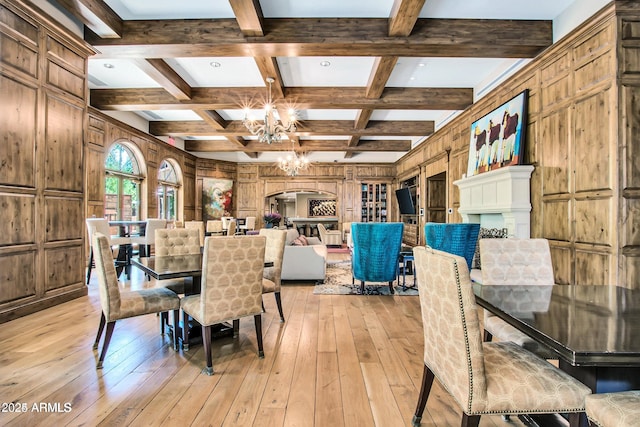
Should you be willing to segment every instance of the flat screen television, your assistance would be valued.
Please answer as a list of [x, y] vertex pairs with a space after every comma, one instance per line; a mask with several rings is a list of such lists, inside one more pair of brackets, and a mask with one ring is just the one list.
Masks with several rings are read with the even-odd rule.
[[414, 215], [416, 214], [414, 201], [411, 193], [409, 188], [402, 188], [397, 190], [396, 190], [395, 194], [398, 202], [400, 214], [403, 215]]

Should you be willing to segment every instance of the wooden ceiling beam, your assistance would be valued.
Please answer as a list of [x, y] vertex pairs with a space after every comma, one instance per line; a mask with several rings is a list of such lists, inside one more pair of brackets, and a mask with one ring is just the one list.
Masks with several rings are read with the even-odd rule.
[[[366, 97], [364, 87], [297, 87], [295, 88], [286, 88], [284, 104], [289, 103], [297, 109], [393, 109], [436, 110], [463, 110], [473, 103], [473, 89], [467, 88], [385, 88], [380, 99], [370, 99]], [[256, 98], [264, 95], [264, 88], [195, 88], [191, 89], [191, 100], [185, 101], [177, 100], [162, 89], [92, 89], [90, 99], [91, 105], [102, 110], [125, 110], [130, 111], [174, 109], [180, 110], [197, 109], [209, 110], [228, 109], [241, 109], [247, 104], [253, 103], [255, 108], [264, 100]]]
[[262, 56], [267, 57], [290, 56], [371, 56], [522, 58], [532, 58], [553, 43], [552, 21], [546, 20], [431, 19], [417, 19], [410, 36], [404, 37], [389, 37], [388, 19], [380, 18], [281, 18], [277, 19], [264, 19], [265, 37], [246, 37], [235, 19], [151, 20], [123, 21], [123, 36], [118, 39], [104, 39], [89, 33], [84, 38], [100, 52], [96, 57], [117, 58], [148, 57], [158, 58], [212, 56]]
[[195, 110], [196, 113], [206, 122], [214, 128], [218, 130], [224, 130], [230, 122], [221, 117], [220, 114], [215, 111], [211, 110]]
[[[353, 122], [349, 120], [301, 121], [297, 131], [292, 134], [296, 136], [314, 136], [318, 135], [345, 136], [351, 135], [366, 136], [422, 136], [431, 135], [434, 131], [435, 126], [433, 121], [370, 121], [366, 129], [353, 129]], [[223, 131], [218, 131], [205, 121], [150, 121], [149, 126], [149, 131], [152, 135], [161, 136], [203, 136], [212, 135], [235, 136], [250, 136], [249, 132], [241, 121], [231, 121]]]
[[375, 59], [373, 68], [369, 78], [365, 94], [366, 98], [374, 99], [381, 97], [385, 88], [387, 82], [397, 62], [398, 57], [378, 57]]
[[[410, 150], [411, 146], [411, 140], [361, 140], [361, 146], [355, 147], [349, 147], [346, 140], [303, 140], [300, 145], [299, 150], [306, 151], [316, 151], [320, 152], [337, 151], [357, 152], [364, 151], [387, 152], [406, 152]], [[185, 151], [210, 152], [231, 152], [238, 151], [238, 147], [232, 143], [222, 140], [185, 140]], [[290, 144], [284, 140], [281, 144], [265, 144], [255, 140], [250, 140], [242, 150], [246, 152], [265, 152], [290, 151]]]
[[94, 33], [101, 38], [118, 38], [122, 37], [123, 31], [123, 21], [103, 0], [57, 0], [57, 2], [75, 16], [88, 28]]
[[259, 0], [228, 0], [236, 17], [237, 22], [242, 32], [246, 36], [264, 36], [263, 25], [264, 18]]
[[405, 37], [410, 35], [419, 16], [419, 14], [425, 4], [425, 0], [395, 0], [390, 15], [388, 29], [388, 35], [396, 37]]
[[166, 91], [178, 100], [190, 100], [192, 89], [189, 84], [162, 59], [156, 58], [137, 58], [134, 61], [137, 66], [150, 77], [163, 87]]

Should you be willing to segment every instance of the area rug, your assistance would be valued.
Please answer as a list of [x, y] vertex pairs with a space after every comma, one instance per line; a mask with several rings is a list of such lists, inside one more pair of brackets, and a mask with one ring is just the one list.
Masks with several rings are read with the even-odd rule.
[[346, 247], [327, 247], [327, 252], [330, 253], [343, 253], [347, 254], [350, 253], [350, 249]]
[[[359, 281], [352, 285], [351, 261], [341, 261], [327, 264], [325, 280], [323, 284], [314, 285], [314, 294], [343, 295], [361, 295], [361, 287]], [[390, 295], [388, 283], [376, 282], [365, 282], [364, 295]], [[394, 280], [395, 295], [402, 296], [414, 296], [418, 295], [417, 289], [411, 288], [403, 289], [401, 284]], [[407, 275], [406, 284], [413, 285], [413, 275]]]

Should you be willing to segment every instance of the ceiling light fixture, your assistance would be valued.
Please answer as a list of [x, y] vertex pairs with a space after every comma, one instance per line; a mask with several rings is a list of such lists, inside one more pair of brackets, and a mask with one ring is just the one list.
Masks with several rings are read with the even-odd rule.
[[214, 68], [218, 68], [221, 67], [221, 63], [216, 61], [212, 61], [211, 63], [210, 61], [210, 66]]
[[328, 67], [332, 64], [329, 61], [325, 60], [324, 60], [320, 62], [320, 66], [324, 67]]
[[104, 63], [103, 66], [108, 69], [112, 69], [116, 67], [113, 64], [109, 63]]
[[284, 123], [276, 119], [275, 114], [276, 107], [272, 99], [271, 88], [272, 84], [275, 80], [269, 76], [266, 80], [268, 84], [268, 98], [264, 108], [265, 111], [264, 124], [250, 118], [248, 114], [248, 109], [245, 109], [245, 116], [243, 120], [243, 124], [253, 135], [257, 135], [260, 142], [269, 144], [282, 142], [282, 137], [287, 133], [296, 132], [296, 123], [295, 111], [289, 109], [289, 121], [288, 125], [284, 125]]
[[307, 169], [310, 163], [307, 157], [303, 155], [297, 156], [299, 155], [295, 152], [295, 148], [292, 140], [292, 149], [290, 153], [284, 158], [278, 158], [278, 167], [282, 170], [289, 176], [297, 176], [299, 172], [303, 171]]

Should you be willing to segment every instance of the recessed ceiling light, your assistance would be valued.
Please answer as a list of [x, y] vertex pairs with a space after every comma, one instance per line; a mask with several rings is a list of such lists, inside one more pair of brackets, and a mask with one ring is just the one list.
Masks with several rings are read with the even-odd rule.
[[103, 65], [105, 68], [112, 69], [116, 67], [112, 64], [110, 63], [105, 63]]
[[214, 68], [218, 68], [221, 67], [221, 63], [220, 63], [216, 61], [212, 61], [211, 63], [210, 61], [210, 66]]
[[423, 67], [427, 64], [423, 63], [419, 63], [418, 65], [419, 67]]
[[329, 61], [325, 60], [320, 62], [320, 66], [324, 67], [328, 67], [332, 64]]
[[415, 77], [411, 76], [413, 77], [410, 77], [411, 82], [412, 81], [415, 80]]

